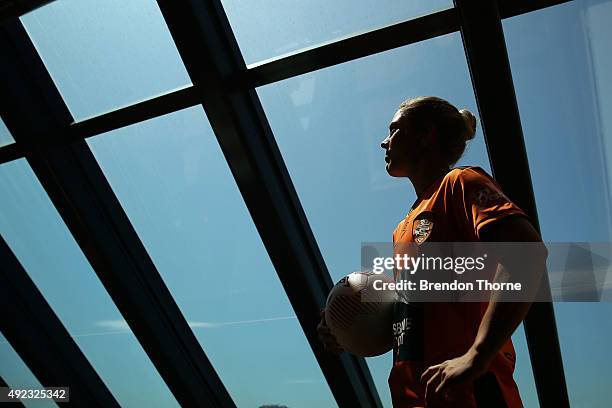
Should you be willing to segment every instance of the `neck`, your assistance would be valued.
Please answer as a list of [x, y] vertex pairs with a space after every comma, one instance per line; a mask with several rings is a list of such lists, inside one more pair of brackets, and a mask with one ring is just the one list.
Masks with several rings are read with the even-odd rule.
[[418, 198], [437, 180], [443, 177], [449, 171], [449, 167], [445, 165], [434, 165], [432, 166], [423, 166], [416, 170], [415, 174], [409, 177], [412, 183]]

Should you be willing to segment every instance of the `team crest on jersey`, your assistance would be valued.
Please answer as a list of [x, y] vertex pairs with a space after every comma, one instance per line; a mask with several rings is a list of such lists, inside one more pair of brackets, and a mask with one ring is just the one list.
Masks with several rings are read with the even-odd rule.
[[434, 224], [433, 219], [433, 214], [429, 213], [425, 213], [420, 215], [413, 223], [413, 237], [414, 241], [418, 244], [422, 244], [430, 235], [433, 229]]

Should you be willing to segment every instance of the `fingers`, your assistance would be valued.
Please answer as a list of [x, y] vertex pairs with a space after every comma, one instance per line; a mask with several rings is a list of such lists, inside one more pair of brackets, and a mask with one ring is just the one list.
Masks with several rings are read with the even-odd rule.
[[323, 308], [320, 312], [321, 319], [317, 326], [317, 332], [319, 333], [319, 337], [322, 334], [326, 334], [330, 333], [329, 327], [327, 325], [325, 319], [325, 312]]
[[439, 406], [435, 404], [443, 404], [453, 402], [462, 395], [462, 386], [457, 384], [458, 379], [451, 374], [448, 373], [448, 366], [443, 362], [442, 364], [430, 367], [425, 371], [421, 377], [421, 382], [426, 382], [425, 391], [425, 400], [429, 406]]
[[446, 372], [447, 367], [446, 362], [429, 367], [421, 376], [421, 382], [426, 382], [425, 391], [425, 399], [429, 405], [434, 406], [443, 402], [446, 401], [447, 390], [449, 383], [449, 379]]
[[319, 314], [321, 318], [321, 323], [325, 325], [326, 325], [325, 311], [324, 307], [323, 309], [321, 309]]
[[334, 353], [338, 354], [344, 351], [333, 335], [329, 334], [319, 334], [319, 339], [323, 344], [325, 349]]
[[332, 333], [330, 328], [326, 325], [325, 318], [325, 311], [323, 308], [320, 312], [321, 320], [317, 327], [318, 337], [319, 341], [324, 345], [325, 350], [329, 351], [336, 354], [340, 354], [344, 351], [335, 338]]
[[[448, 382], [446, 379], [447, 378], [442, 378], [442, 379], [436, 388], [435, 387], [434, 393], [435, 395], [439, 395], [446, 390]], [[442, 374], [441, 377], [443, 377]]]
[[334, 345], [338, 345], [337, 340], [333, 335], [330, 328], [327, 326], [319, 326], [317, 329], [318, 335], [318, 339], [322, 342], [326, 344]]
[[319, 339], [323, 344], [325, 349], [336, 354], [340, 354], [344, 351], [333, 335], [329, 334], [323, 334], [319, 333]]
[[324, 347], [326, 350], [335, 354], [340, 354], [345, 351], [344, 350], [338, 343], [324, 343]]
[[428, 405], [434, 405], [437, 401], [437, 395], [433, 392], [438, 386], [442, 380], [442, 370], [435, 369], [433, 373], [429, 378], [426, 384], [425, 391], [425, 400]]
[[436, 404], [447, 404], [451, 402], [464, 399], [473, 379], [478, 373], [474, 368], [469, 356], [462, 356], [457, 358], [445, 361], [438, 365], [432, 366], [423, 372], [421, 379], [421, 383], [426, 383], [425, 392], [425, 399], [429, 406], [433, 406]]
[[429, 380], [429, 378], [435, 374], [440, 366], [440, 364], [432, 366], [431, 366], [424, 372], [423, 373], [420, 379], [422, 381], [420, 382], [425, 382]]

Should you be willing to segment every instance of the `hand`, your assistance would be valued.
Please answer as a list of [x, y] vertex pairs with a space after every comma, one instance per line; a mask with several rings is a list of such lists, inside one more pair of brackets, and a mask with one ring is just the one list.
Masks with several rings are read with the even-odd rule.
[[336, 354], [340, 354], [344, 351], [337, 341], [335, 337], [332, 335], [331, 330], [327, 325], [325, 319], [325, 311], [323, 308], [320, 313], [321, 319], [317, 327], [318, 337], [319, 341], [323, 343], [325, 349]]
[[482, 375], [487, 371], [490, 361], [487, 361], [480, 356], [477, 351], [470, 349], [467, 353], [461, 356], [430, 367], [421, 375], [421, 382], [426, 383], [425, 396], [428, 406], [433, 405], [440, 404], [440, 402], [453, 400], [460, 390]]

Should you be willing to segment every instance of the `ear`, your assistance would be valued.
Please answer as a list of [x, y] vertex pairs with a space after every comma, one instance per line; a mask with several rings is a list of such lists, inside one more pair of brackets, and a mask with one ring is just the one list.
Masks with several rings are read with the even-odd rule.
[[424, 131], [425, 137], [431, 146], [435, 146], [439, 144], [438, 135], [436, 128], [433, 125], [429, 124], [425, 127]]
[[427, 139], [427, 134], [425, 133], [421, 133], [418, 138], [418, 142], [420, 147], [423, 148], [425, 148], [429, 147], [429, 142]]
[[423, 129], [420, 136], [419, 141], [420, 146], [429, 148], [438, 145], [438, 138], [436, 129], [431, 125], [426, 125]]

